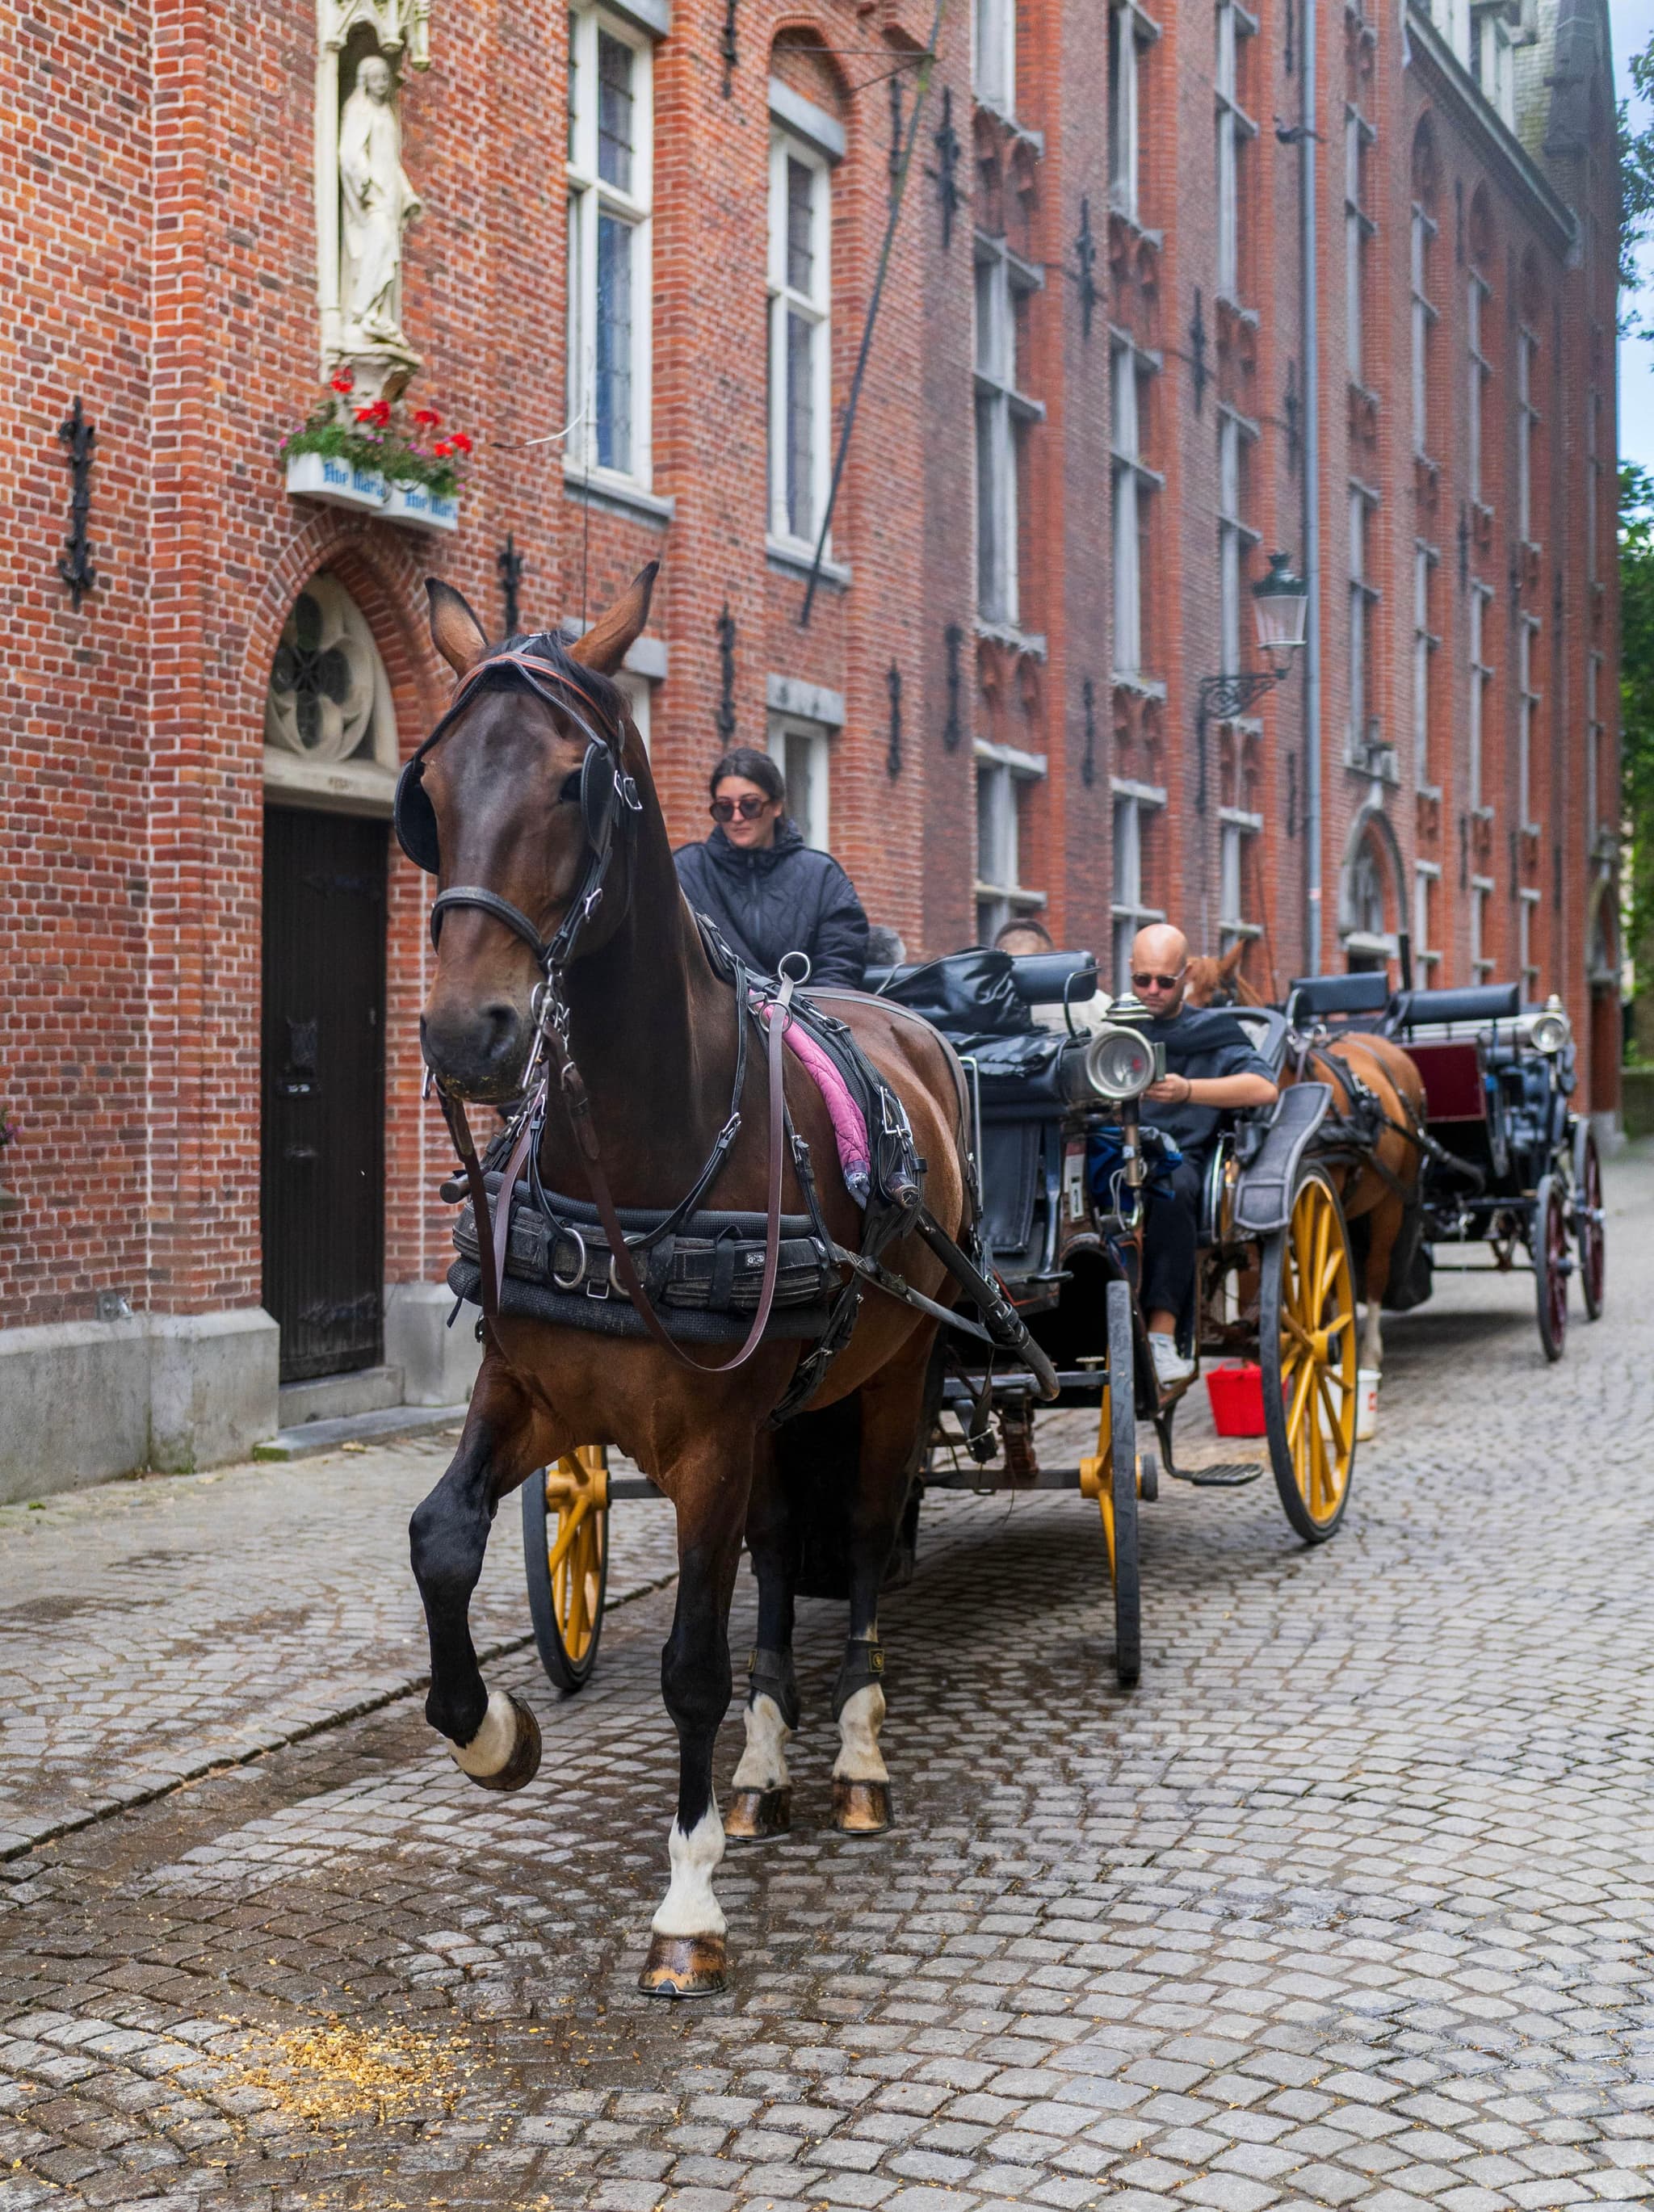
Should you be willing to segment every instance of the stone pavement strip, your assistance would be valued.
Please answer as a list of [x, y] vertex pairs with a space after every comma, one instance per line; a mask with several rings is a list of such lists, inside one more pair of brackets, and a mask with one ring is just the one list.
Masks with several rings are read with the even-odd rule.
[[[663, 1872], [674, 1766], [657, 1673], [671, 1591], [646, 1592], [612, 1615], [593, 1686], [560, 1701], [520, 1648], [490, 1669], [538, 1705], [547, 1753], [537, 1784], [506, 1800], [466, 1784], [395, 1687], [422, 1664], [403, 1541], [407, 1508], [442, 1463], [435, 1446], [94, 1493], [0, 1516], [0, 1656], [8, 1689], [0, 1775], [13, 1833], [126, 1802], [131, 1808], [0, 1863], [0, 2212], [81, 2204], [191, 2212], [466, 2205], [592, 2212], [867, 2206], [886, 2212], [988, 2212], [1003, 2206], [1485, 2211], [1654, 2197], [1654, 1871], [1649, 1789], [1654, 1160], [1611, 1166], [1609, 1314], [1544, 1368], [1527, 1277], [1445, 1281], [1431, 1307], [1389, 1322], [1381, 1438], [1363, 1452], [1345, 1528], [1314, 1553], [1292, 1540], [1268, 1482], [1228, 1495], [1169, 1484], [1145, 1517], [1146, 1674], [1129, 1699], [1113, 1687], [1109, 1601], [1094, 1510], [1072, 1496], [930, 1500], [915, 1583], [885, 1607], [897, 1829], [854, 1844], [826, 1826], [840, 1610], [803, 1607], [794, 1835], [724, 1863], [736, 1990], [698, 2008], [651, 2007], [632, 1988]], [[482, 1598], [479, 1640], [508, 1643], [526, 1627], [509, 1512]], [[618, 1507], [617, 1542], [638, 1586], [660, 1571], [664, 1509]], [[173, 1788], [212, 1754], [246, 1761]], [[739, 1745], [733, 1715], [721, 1751], [726, 1784]], [[327, 1728], [369, 1694], [389, 1702]]]

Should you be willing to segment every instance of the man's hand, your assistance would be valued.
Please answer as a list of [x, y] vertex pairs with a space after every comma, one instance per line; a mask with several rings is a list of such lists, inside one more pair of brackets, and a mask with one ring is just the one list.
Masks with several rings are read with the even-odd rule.
[[1195, 1087], [1192, 1080], [1181, 1073], [1171, 1073], [1158, 1080], [1142, 1095], [1150, 1102], [1165, 1104], [1178, 1104], [1189, 1103], [1192, 1099]]
[[1169, 1073], [1142, 1094], [1150, 1102], [1171, 1105], [1190, 1103], [1220, 1109], [1272, 1105], [1279, 1097], [1278, 1087], [1266, 1077], [1253, 1073], [1192, 1079], [1180, 1073]]

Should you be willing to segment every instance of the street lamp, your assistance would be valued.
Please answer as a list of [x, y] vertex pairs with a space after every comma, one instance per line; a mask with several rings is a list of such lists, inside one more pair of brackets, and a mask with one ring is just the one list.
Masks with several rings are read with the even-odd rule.
[[1207, 728], [1212, 720], [1228, 720], [1244, 714], [1290, 672], [1292, 654], [1304, 645], [1309, 592], [1305, 580], [1292, 573], [1286, 553], [1268, 556], [1268, 573], [1252, 587], [1258, 645], [1268, 665], [1260, 670], [1202, 678], [1197, 693], [1197, 812], [1204, 814], [1207, 805]]

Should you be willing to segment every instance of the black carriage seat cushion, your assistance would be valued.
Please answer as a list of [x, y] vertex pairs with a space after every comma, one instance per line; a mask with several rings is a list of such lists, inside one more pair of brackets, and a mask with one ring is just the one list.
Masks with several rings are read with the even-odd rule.
[[1033, 1238], [1035, 1203], [1041, 1186], [1042, 1122], [1030, 1120], [988, 1124], [982, 1130], [980, 1170], [984, 1198], [983, 1224], [989, 1247], [1002, 1268], [1026, 1252]]
[[1331, 1015], [1348, 1015], [1381, 1012], [1389, 1004], [1391, 994], [1387, 975], [1380, 971], [1327, 975], [1293, 979], [1289, 988], [1286, 1012], [1293, 1020]]
[[1397, 997], [1395, 1018], [1396, 1027], [1406, 1028], [1450, 1024], [1476, 1024], [1517, 1018], [1520, 1010], [1520, 985], [1515, 982], [1456, 988], [1418, 989]]
[[1294, 1188], [1304, 1154], [1332, 1103], [1332, 1086], [1321, 1083], [1298, 1083], [1283, 1091], [1270, 1116], [1261, 1150], [1240, 1174], [1235, 1198], [1234, 1218], [1237, 1230], [1246, 1235], [1268, 1236], [1283, 1228], [1289, 1218]]

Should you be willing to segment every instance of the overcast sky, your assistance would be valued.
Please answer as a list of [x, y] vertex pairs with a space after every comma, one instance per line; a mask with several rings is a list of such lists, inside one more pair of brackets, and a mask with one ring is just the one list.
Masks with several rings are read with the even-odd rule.
[[[1620, 444], [1621, 455], [1654, 470], [1654, 344], [1643, 338], [1622, 339], [1620, 348]], [[1642, 50], [1654, 34], [1654, 0], [1610, 0], [1616, 81], [1621, 97], [1629, 97], [1631, 88], [1627, 64], [1630, 54]], [[1645, 247], [1643, 264], [1654, 279], [1654, 255]], [[1654, 312], [1654, 295], [1645, 307], [1645, 315]]]

